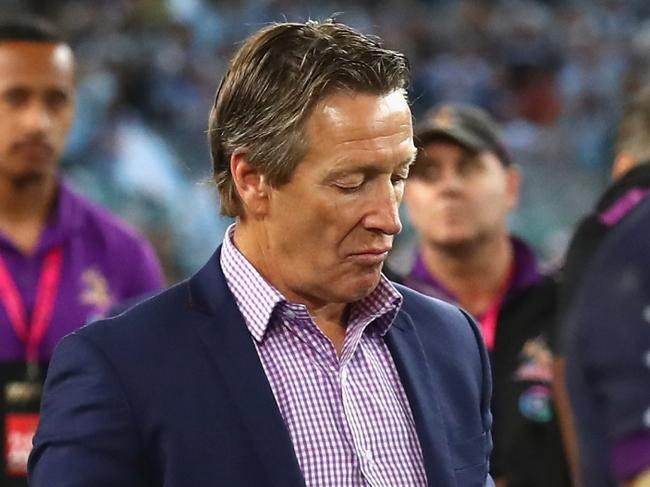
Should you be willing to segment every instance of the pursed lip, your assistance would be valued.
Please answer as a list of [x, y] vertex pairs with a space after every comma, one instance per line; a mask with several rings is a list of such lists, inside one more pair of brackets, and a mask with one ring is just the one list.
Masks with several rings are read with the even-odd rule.
[[383, 262], [386, 258], [388, 254], [392, 247], [374, 247], [350, 254], [350, 258], [351, 258], [355, 261], [363, 263], [372, 264]]

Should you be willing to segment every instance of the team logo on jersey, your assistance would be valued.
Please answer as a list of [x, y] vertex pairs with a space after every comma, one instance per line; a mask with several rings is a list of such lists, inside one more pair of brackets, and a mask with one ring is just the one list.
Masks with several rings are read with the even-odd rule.
[[453, 116], [449, 109], [444, 107], [438, 111], [435, 115], [432, 121], [435, 127], [440, 130], [446, 130], [450, 128], [453, 124]]
[[90, 306], [94, 308], [91, 318], [105, 315], [109, 310], [112, 304], [112, 299], [109, 286], [108, 281], [104, 275], [100, 270], [93, 266], [88, 268], [81, 274], [82, 290], [80, 299], [83, 304]]
[[527, 341], [522, 348], [519, 354], [520, 364], [515, 373], [515, 379], [519, 381], [525, 381], [551, 383], [553, 378], [552, 354], [543, 336], [539, 336]]
[[520, 395], [518, 403], [519, 409], [523, 416], [535, 422], [544, 423], [549, 421], [553, 418], [553, 413], [551, 405], [551, 391], [549, 387], [545, 385], [536, 385], [527, 389]]

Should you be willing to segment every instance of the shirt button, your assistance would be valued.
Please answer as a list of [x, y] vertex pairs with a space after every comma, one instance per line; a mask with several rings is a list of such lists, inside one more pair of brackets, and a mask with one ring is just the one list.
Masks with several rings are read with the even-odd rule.
[[290, 309], [287, 309], [285, 313], [286, 318], [291, 320], [297, 317], [294, 311]]
[[371, 450], [369, 449], [365, 451], [363, 456], [367, 462], [371, 462], [373, 459], [373, 455]]
[[340, 372], [340, 376], [342, 381], [347, 381], [348, 376], [348, 372], [347, 368], [342, 368]]

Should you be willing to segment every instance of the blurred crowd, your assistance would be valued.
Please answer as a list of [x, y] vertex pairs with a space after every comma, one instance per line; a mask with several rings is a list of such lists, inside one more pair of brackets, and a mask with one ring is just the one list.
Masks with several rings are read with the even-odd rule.
[[2, 10], [31, 12], [45, 16], [63, 28], [75, 50], [78, 62], [78, 98], [77, 117], [64, 162], [64, 170], [82, 191], [117, 212], [148, 234], [158, 251], [170, 281], [183, 277], [200, 266], [222, 236], [228, 221], [219, 217], [217, 197], [209, 181], [211, 171], [206, 132], [208, 114], [217, 84], [236, 45], [250, 33], [269, 21], [337, 17], [362, 31], [379, 35], [388, 46], [405, 52], [412, 63], [413, 81], [410, 93], [415, 117], [439, 101], [463, 101], [482, 106], [504, 125], [507, 146], [524, 173], [524, 197], [511, 222], [514, 231], [527, 238], [544, 260], [550, 263], [561, 256], [572, 227], [606, 185], [613, 132], [624, 96], [650, 80], [650, 3], [644, 0], [360, 0], [356, 2], [291, 0], [0, 0]]

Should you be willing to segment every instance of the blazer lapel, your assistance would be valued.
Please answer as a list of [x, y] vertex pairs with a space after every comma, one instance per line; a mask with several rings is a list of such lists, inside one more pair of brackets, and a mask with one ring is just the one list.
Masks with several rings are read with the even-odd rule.
[[249, 332], [225, 280], [219, 261], [220, 247], [202, 270], [190, 279], [190, 306], [207, 315], [198, 325], [198, 332], [227, 387], [241, 415], [243, 423], [260, 458], [268, 473], [269, 485], [304, 486], [304, 480], [287, 430]]
[[416, 429], [422, 450], [429, 485], [439, 485], [452, 486], [456, 485], [448, 443], [445, 426], [436, 392], [437, 386], [411, 318], [406, 312], [400, 311], [386, 336], [386, 342], [393, 357], [408, 398], [415, 422]]

